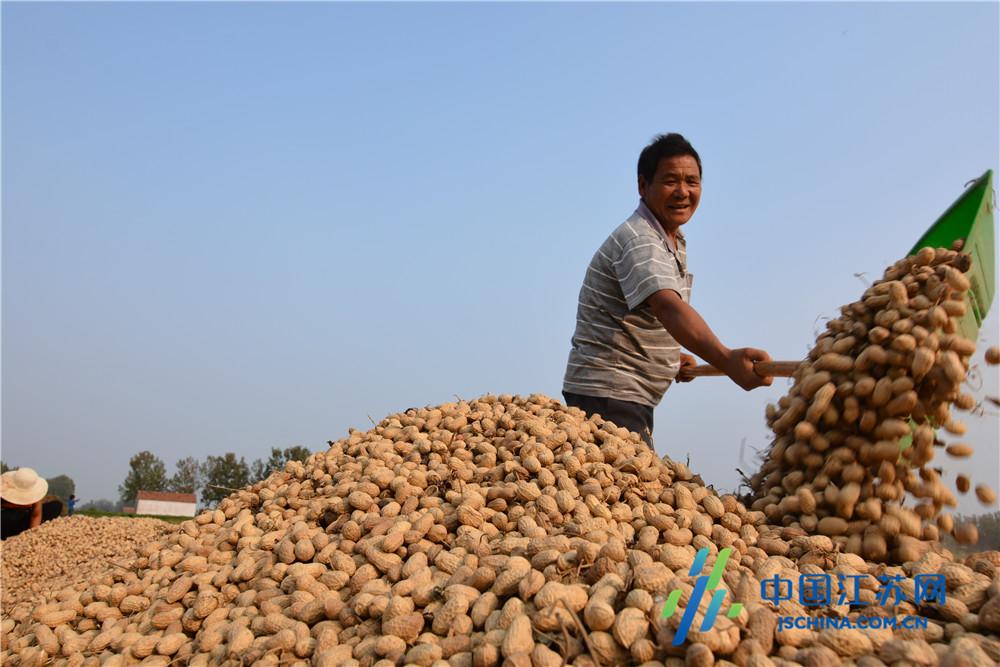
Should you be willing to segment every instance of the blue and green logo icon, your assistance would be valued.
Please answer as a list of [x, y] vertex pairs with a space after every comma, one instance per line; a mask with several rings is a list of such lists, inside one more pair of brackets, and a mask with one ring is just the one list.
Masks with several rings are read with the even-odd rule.
[[[680, 646], [686, 641], [690, 628], [702, 599], [707, 590], [712, 592], [712, 597], [700, 628], [700, 632], [706, 632], [712, 628], [725, 597], [726, 590], [715, 590], [719, 583], [726, 564], [732, 552], [732, 548], [725, 548], [720, 551], [710, 575], [700, 575], [709, 555], [709, 548], [703, 548], [698, 551], [690, 569], [689, 576], [697, 576], [689, 604], [685, 610], [672, 643], [675, 646]], [[675, 613], [682, 591], [678, 589], [671, 592], [666, 601], [661, 618], [670, 618]], [[734, 602], [726, 614], [728, 618], [733, 618], [740, 614], [743, 607], [742, 603]]]

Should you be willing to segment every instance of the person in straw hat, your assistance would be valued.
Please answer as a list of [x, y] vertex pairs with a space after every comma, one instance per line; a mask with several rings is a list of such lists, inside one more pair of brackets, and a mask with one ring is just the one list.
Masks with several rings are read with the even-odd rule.
[[32, 528], [39, 526], [43, 519], [43, 501], [48, 490], [48, 482], [37, 474], [35, 470], [23, 467], [16, 470], [7, 472], [0, 476], [0, 539], [6, 539]]

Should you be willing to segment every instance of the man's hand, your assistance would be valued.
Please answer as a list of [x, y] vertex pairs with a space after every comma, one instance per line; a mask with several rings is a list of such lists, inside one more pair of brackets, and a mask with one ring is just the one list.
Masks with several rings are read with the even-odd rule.
[[771, 357], [766, 351], [753, 348], [740, 348], [731, 350], [728, 355], [725, 366], [721, 368], [733, 381], [745, 390], [749, 391], [758, 387], [772, 385], [773, 378], [769, 376], [764, 377], [755, 372], [754, 362], [761, 361], [770, 361]]
[[680, 353], [680, 368], [676, 377], [675, 381], [683, 383], [689, 382], [694, 378], [686, 373], [686, 369], [691, 368], [697, 365], [696, 359], [691, 355], [684, 353]]
[[[771, 385], [773, 378], [761, 376], [754, 372], [753, 361], [770, 361], [770, 357], [765, 351], [752, 348], [729, 349], [721, 343], [701, 316], [673, 290], [663, 288], [648, 297], [647, 303], [654, 314], [664, 327], [684, 349], [690, 350], [709, 363], [722, 371], [741, 387], [748, 391], [757, 387]], [[685, 365], [682, 360], [682, 372]]]

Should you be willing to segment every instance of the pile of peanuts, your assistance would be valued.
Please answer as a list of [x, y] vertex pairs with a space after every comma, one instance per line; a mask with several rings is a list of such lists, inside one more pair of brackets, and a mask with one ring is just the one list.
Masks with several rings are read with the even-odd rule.
[[[758, 496], [749, 508], [733, 495], [720, 495], [682, 464], [656, 455], [634, 433], [545, 396], [486, 396], [392, 414], [366, 432], [354, 430], [305, 462], [294, 462], [144, 547], [127, 567], [114, 567], [52, 593], [46, 603], [17, 603], [0, 620], [0, 663], [13, 666], [244, 665], [311, 667], [608, 667], [826, 667], [983, 666], [1000, 664], [1000, 551], [981, 552], [959, 559], [934, 539], [949, 526], [937, 510], [953, 501], [926, 465], [937, 443], [925, 420], [959, 432], [947, 405], [969, 406], [959, 388], [973, 350], [951, 332], [962, 285], [963, 255], [929, 250], [896, 266], [822, 336], [789, 395], [768, 415], [778, 437], [757, 482]], [[857, 598], [816, 608], [805, 603], [800, 576], [825, 573], [856, 582]], [[921, 616], [927, 627], [783, 627], [783, 618], [852, 619]], [[931, 602], [914, 595], [914, 576], [932, 573], [945, 577], [948, 599]], [[897, 463], [902, 427], [911, 416], [921, 425], [913, 444]], [[791, 583], [787, 595], [770, 597], [761, 583], [779, 578]], [[907, 598], [879, 597], [879, 584], [897, 579]], [[712, 595], [703, 594], [707, 575], [718, 564], [721, 577]], [[918, 511], [904, 508], [904, 491], [921, 499]], [[681, 625], [691, 609], [693, 620], [685, 636]], [[871, 546], [876, 529], [885, 543]]]
[[[980, 553], [961, 563], [939, 546], [904, 567], [873, 563], [836, 549], [832, 539], [791, 526], [767, 528], [765, 514], [701, 484], [685, 465], [657, 456], [633, 433], [541, 395], [489, 396], [391, 415], [367, 432], [354, 431], [304, 463], [292, 462], [260, 483], [236, 493], [145, 549], [127, 571], [117, 568], [55, 593], [45, 605], [18, 604], [1, 622], [3, 665], [233, 665], [487, 667], [505, 665], [532, 667], [635, 665], [662, 667], [933, 664], [994, 665], [1000, 658], [1000, 552]], [[822, 612], [837, 615], [919, 613], [933, 620], [925, 630], [778, 629], [780, 615], [820, 613], [788, 598], [777, 605], [762, 597], [761, 580], [831, 569], [860, 578], [866, 608], [836, 605]], [[886, 607], [873, 598], [876, 575], [910, 576], [919, 572], [944, 572], [952, 585], [946, 605]], [[730, 550], [718, 589], [727, 592], [713, 627], [701, 630], [711, 596], [691, 600], [699, 572], [690, 572], [699, 549], [707, 550], [706, 574], [725, 547]], [[673, 646], [683, 614], [663, 615], [664, 599], [680, 590], [679, 610], [698, 604], [686, 642]], [[768, 540], [787, 544], [784, 555], [768, 554]]]
[[[957, 498], [931, 463], [940, 450], [950, 457], [969, 457], [974, 450], [966, 443], [946, 444], [936, 436], [936, 427], [955, 436], [965, 435], [966, 425], [952, 416], [951, 407], [970, 411], [978, 402], [962, 388], [977, 345], [957, 332], [956, 318], [965, 315], [970, 257], [959, 250], [924, 248], [887, 269], [883, 278], [866, 290], [861, 299], [842, 308], [840, 317], [832, 320], [796, 373], [790, 391], [775, 405], [768, 406], [767, 418], [775, 436], [760, 471], [750, 479], [754, 495], [751, 508], [765, 512], [769, 524], [793, 527], [831, 537], [837, 549], [862, 556], [868, 561], [900, 563], [917, 560], [946, 532], [962, 544], [975, 544], [979, 537], [972, 523], [957, 525], [944, 508], [956, 508]], [[978, 484], [974, 491], [984, 506], [996, 505], [996, 493], [987, 484]], [[955, 480], [958, 492], [970, 491], [971, 482], [962, 474]], [[986, 362], [996, 363], [997, 351], [990, 349]]]
[[111, 567], [125, 567], [136, 555], [136, 549], [154, 541], [177, 527], [158, 519], [113, 517], [97, 518], [77, 515], [70, 517], [58, 517], [35, 528], [0, 542], [0, 569], [2, 573], [2, 607], [6, 611], [18, 603], [28, 601], [43, 603], [51, 594], [78, 583], [87, 582], [95, 575], [106, 571]]

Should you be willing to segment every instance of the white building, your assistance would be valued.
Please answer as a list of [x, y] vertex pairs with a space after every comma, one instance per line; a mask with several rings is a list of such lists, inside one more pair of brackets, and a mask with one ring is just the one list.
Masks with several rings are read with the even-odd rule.
[[181, 516], [194, 517], [196, 513], [197, 500], [195, 494], [146, 491], [138, 491], [135, 513], [141, 515]]

